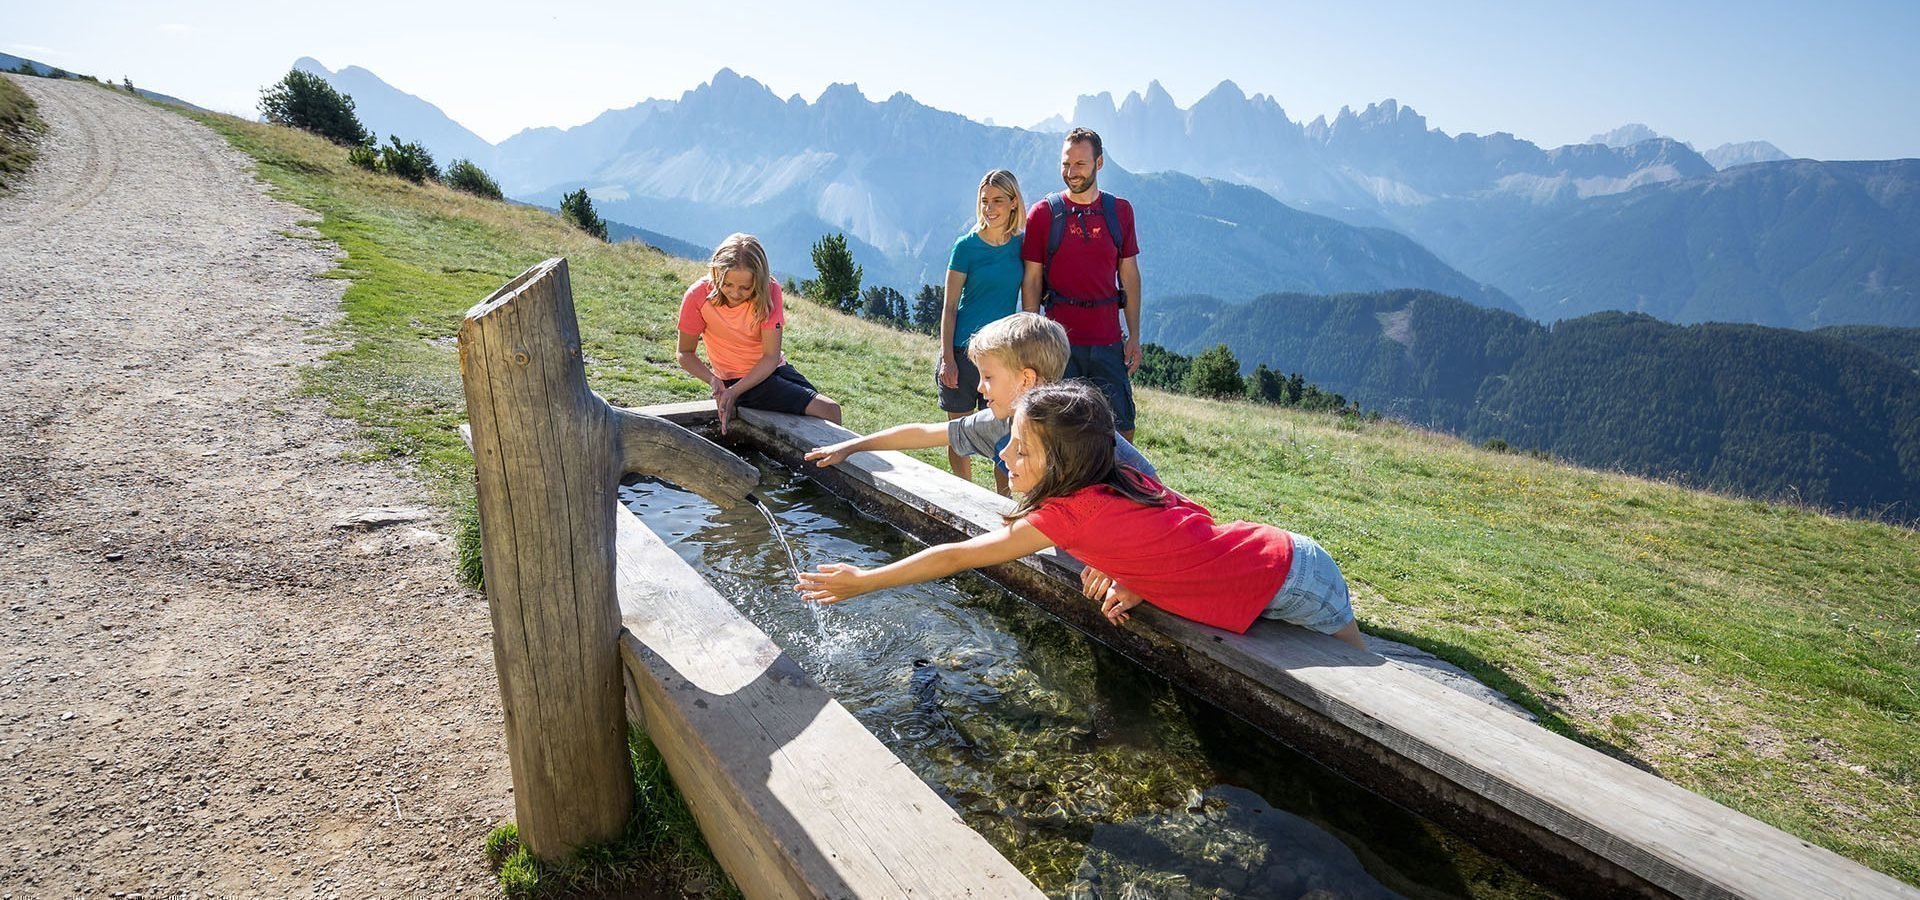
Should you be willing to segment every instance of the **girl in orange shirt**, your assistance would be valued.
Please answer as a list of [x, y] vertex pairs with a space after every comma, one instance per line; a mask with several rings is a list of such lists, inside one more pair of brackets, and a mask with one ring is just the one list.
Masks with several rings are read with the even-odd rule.
[[[736, 406], [822, 418], [838, 425], [841, 421], [841, 405], [822, 394], [784, 358], [781, 347], [784, 310], [781, 286], [772, 279], [766, 253], [755, 236], [735, 232], [720, 244], [709, 261], [709, 275], [692, 284], [684, 295], [678, 319], [678, 361], [685, 371], [710, 385], [724, 434]], [[708, 347], [706, 363], [695, 351], [703, 336]]]

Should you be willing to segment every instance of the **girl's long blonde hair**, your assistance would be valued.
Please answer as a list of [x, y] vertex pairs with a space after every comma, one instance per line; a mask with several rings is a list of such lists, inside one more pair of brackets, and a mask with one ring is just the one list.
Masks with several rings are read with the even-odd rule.
[[976, 191], [976, 216], [975, 233], [984, 232], [988, 225], [982, 208], [984, 191], [990, 186], [998, 188], [1011, 198], [1012, 206], [1006, 228], [1006, 237], [1018, 237], [1024, 229], [1026, 209], [1017, 180], [1013, 173], [1005, 169], [996, 169], [985, 173]]
[[707, 301], [723, 305], [725, 298], [721, 291], [726, 271], [743, 268], [749, 273], [753, 289], [751, 301], [755, 323], [764, 323], [771, 313], [770, 265], [764, 248], [755, 236], [743, 233], [734, 233], [721, 242], [709, 259], [709, 277], [712, 287]]
[[1034, 387], [1015, 403], [1015, 416], [1024, 416], [1027, 438], [1041, 444], [1047, 467], [1006, 520], [1022, 519], [1051, 498], [1064, 497], [1089, 486], [1105, 484], [1132, 502], [1153, 506], [1167, 505], [1167, 492], [1149, 487], [1135, 469], [1117, 463], [1113, 413], [1103, 392], [1083, 379], [1070, 380]]

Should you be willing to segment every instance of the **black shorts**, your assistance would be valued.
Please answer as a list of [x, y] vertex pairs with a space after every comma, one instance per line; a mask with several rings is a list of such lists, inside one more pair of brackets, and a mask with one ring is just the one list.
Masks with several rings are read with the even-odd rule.
[[[782, 364], [765, 379], [739, 396], [736, 402], [737, 406], [805, 416], [807, 407], [819, 392], [808, 380], [789, 364]], [[729, 379], [724, 382], [730, 387], [740, 379]]]
[[1120, 343], [1093, 346], [1079, 345], [1071, 346], [1063, 378], [1084, 378], [1099, 387], [1106, 396], [1114, 414], [1116, 431], [1126, 432], [1135, 429], [1135, 406], [1131, 389], [1130, 378], [1124, 363], [1124, 345]]
[[949, 413], [968, 413], [988, 408], [988, 401], [978, 392], [979, 372], [964, 348], [956, 347], [954, 351], [959, 387], [949, 388], [940, 382], [938, 372], [939, 359], [935, 359], [935, 382], [938, 393], [940, 409]]

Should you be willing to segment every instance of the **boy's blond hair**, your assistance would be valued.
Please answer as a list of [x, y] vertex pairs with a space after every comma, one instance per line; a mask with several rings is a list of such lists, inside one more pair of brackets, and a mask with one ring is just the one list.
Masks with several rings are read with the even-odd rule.
[[968, 355], [976, 360], [985, 355], [992, 355], [1014, 370], [1033, 368], [1041, 383], [1053, 383], [1062, 380], [1069, 353], [1069, 342], [1063, 327], [1053, 320], [1032, 312], [1018, 312], [985, 325], [970, 338], [967, 349]]

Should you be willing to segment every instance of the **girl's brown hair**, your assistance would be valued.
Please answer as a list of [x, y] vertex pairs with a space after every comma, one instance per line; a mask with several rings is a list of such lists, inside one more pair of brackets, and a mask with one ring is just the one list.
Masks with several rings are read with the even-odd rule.
[[765, 250], [755, 236], [743, 233], [734, 233], [725, 239], [714, 251], [709, 262], [709, 277], [712, 287], [708, 299], [712, 303], [723, 303], [725, 299], [721, 291], [724, 275], [729, 270], [742, 269], [748, 272], [754, 291], [750, 299], [756, 324], [765, 322], [771, 314], [770, 267]]
[[1080, 378], [1063, 382], [1035, 387], [1015, 402], [1015, 416], [1024, 416], [1027, 439], [1038, 442], [1046, 458], [1046, 468], [1007, 520], [1021, 519], [1052, 498], [1063, 497], [1090, 486], [1105, 484], [1130, 501], [1156, 507], [1167, 503], [1167, 493], [1142, 482], [1140, 473], [1116, 462], [1114, 419], [1106, 397], [1098, 388]]

